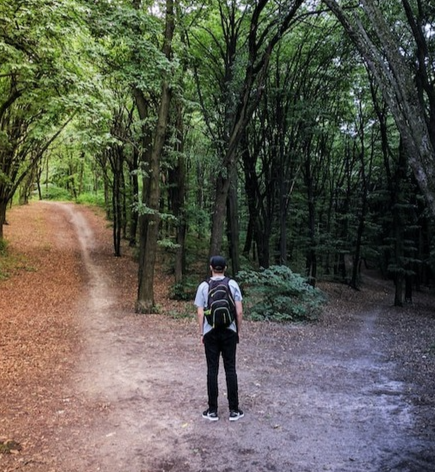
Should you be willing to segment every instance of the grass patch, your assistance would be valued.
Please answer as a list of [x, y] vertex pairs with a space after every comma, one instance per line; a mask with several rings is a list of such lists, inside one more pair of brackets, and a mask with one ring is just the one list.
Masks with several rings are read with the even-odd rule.
[[72, 201], [72, 197], [69, 191], [63, 188], [55, 186], [56, 185], [49, 185], [48, 187], [44, 187], [42, 190], [42, 197], [44, 200], [59, 201]]
[[0, 281], [9, 279], [12, 276], [19, 271], [35, 272], [37, 268], [29, 264], [29, 263], [25, 256], [21, 254], [11, 254], [8, 250], [8, 243], [4, 240], [0, 240]]
[[85, 205], [96, 206], [100, 208], [105, 209], [105, 203], [104, 194], [101, 192], [97, 193], [83, 193], [78, 196], [76, 200], [76, 203]]
[[8, 244], [6, 240], [4, 239], [0, 239], [0, 256], [5, 256], [7, 253], [7, 248]]
[[8, 245], [6, 240], [4, 239], [0, 239], [0, 280], [8, 278], [9, 264], [10, 266], [10, 259], [8, 255], [7, 247]]
[[180, 310], [174, 309], [169, 311], [167, 314], [170, 318], [177, 320], [194, 318], [194, 316], [190, 307], [186, 304], [184, 304], [184, 308]]

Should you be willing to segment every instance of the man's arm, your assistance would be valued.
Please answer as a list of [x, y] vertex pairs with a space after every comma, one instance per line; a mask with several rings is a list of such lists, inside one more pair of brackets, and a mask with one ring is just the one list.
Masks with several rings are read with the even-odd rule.
[[194, 303], [197, 308], [197, 317], [200, 335], [201, 335], [201, 342], [202, 340], [204, 325], [204, 305], [206, 304], [204, 291], [205, 286], [203, 285], [207, 282], [203, 282], [198, 287]]
[[237, 322], [237, 331], [240, 338], [240, 332], [242, 323], [243, 315], [243, 306], [241, 301], [235, 301], [236, 314]]
[[204, 316], [204, 308], [202, 307], [197, 307], [197, 317], [199, 328], [201, 339], [202, 341], [203, 334]]

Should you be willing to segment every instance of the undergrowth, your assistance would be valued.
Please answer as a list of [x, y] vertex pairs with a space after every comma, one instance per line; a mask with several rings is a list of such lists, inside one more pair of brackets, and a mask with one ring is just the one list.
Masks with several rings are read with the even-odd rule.
[[240, 272], [237, 278], [242, 288], [244, 299], [244, 311], [249, 318], [255, 321], [268, 321], [295, 322], [312, 321], [316, 319], [320, 313], [322, 305], [326, 302], [326, 296], [321, 290], [313, 287], [300, 275], [292, 272], [287, 266], [271, 266], [270, 268], [259, 271], [249, 270]]
[[7, 271], [6, 267], [7, 259], [7, 241], [4, 239], [0, 239], [0, 280], [6, 278], [7, 276]]

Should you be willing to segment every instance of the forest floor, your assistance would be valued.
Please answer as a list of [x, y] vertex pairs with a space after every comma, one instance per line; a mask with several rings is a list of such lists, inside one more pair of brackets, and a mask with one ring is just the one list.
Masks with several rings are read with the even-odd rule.
[[167, 297], [171, 276], [160, 269], [156, 281], [156, 300], [162, 313], [153, 315], [134, 314], [138, 270], [131, 255], [113, 258], [111, 228], [98, 210], [72, 204], [40, 202], [10, 209], [5, 230], [10, 258], [0, 257], [0, 274], [8, 274], [0, 282], [0, 471], [59, 472], [317, 472], [321, 471], [366, 472], [395, 471], [412, 472], [435, 471], [435, 297], [423, 292], [415, 293], [412, 306], [393, 308], [393, 285], [366, 273], [360, 292], [341, 285], [321, 284], [330, 299], [318, 323], [301, 325], [245, 322], [238, 350], [239, 399], [246, 416], [237, 422], [228, 422], [223, 371], [220, 376], [220, 421], [211, 423], [200, 416], [206, 405], [206, 370], [192, 303], [175, 302]]

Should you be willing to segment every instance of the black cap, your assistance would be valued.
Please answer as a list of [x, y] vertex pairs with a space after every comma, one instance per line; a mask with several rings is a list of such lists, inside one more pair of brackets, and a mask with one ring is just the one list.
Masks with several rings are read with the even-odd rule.
[[213, 269], [219, 272], [224, 270], [226, 266], [226, 261], [224, 257], [217, 255], [218, 256], [213, 256], [210, 261], [210, 264]]

